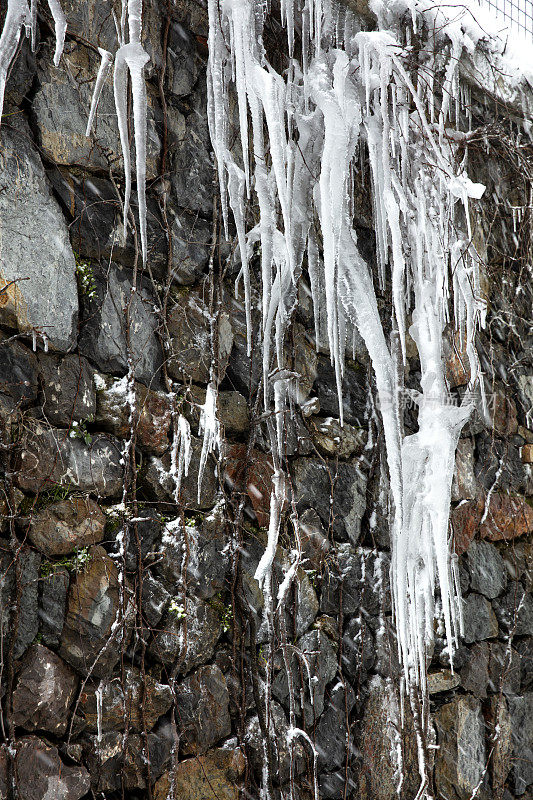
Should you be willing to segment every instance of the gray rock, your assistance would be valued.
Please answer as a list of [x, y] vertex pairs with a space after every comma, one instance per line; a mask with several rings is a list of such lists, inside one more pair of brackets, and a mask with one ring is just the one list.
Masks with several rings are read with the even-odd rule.
[[355, 695], [349, 684], [343, 686], [340, 682], [326, 695], [325, 710], [318, 723], [315, 734], [315, 742], [318, 752], [318, 761], [319, 769], [329, 769], [341, 767], [346, 762], [349, 721], [349, 714], [355, 703]]
[[185, 755], [195, 755], [204, 753], [222, 739], [231, 734], [231, 721], [229, 711], [229, 694], [225, 678], [218, 666], [210, 665], [201, 668], [176, 685], [175, 690], [180, 745]]
[[178, 674], [184, 674], [196, 667], [203, 665], [212, 658], [217, 642], [223, 632], [223, 625], [218, 612], [209, 604], [194, 598], [187, 598], [182, 611], [174, 611], [172, 605], [161, 621], [159, 628], [155, 633], [149, 648], [150, 652], [155, 659], [166, 665], [171, 665], [178, 660], [179, 664]]
[[359, 539], [361, 528], [361, 521], [366, 509], [366, 488], [367, 478], [355, 464], [341, 462], [336, 464], [330, 460], [325, 462], [309, 458], [297, 458], [292, 465], [292, 476], [295, 498], [300, 512], [308, 508], [315, 508], [324, 525], [329, 529], [330, 519], [330, 510], [333, 509], [333, 530], [336, 535], [353, 543]]
[[170, 594], [161, 583], [148, 573], [143, 577], [142, 598], [142, 612], [143, 618], [150, 629], [153, 629], [159, 622], [171, 598]]
[[[10, 341], [4, 335], [0, 333], [0, 391], [11, 398], [15, 404], [23, 406], [37, 399], [38, 385], [37, 358], [31, 350], [18, 341]], [[4, 296], [0, 294], [0, 300]]]
[[[362, 548], [354, 549], [349, 545], [344, 543], [336, 546], [335, 557], [329, 560], [329, 571], [322, 583], [321, 603], [320, 608], [323, 613], [337, 615], [342, 605], [343, 614], [349, 615], [361, 612], [364, 618], [369, 622], [379, 614], [380, 605], [379, 588], [386, 580], [388, 569], [388, 561], [383, 553], [376, 556], [372, 551]], [[390, 609], [390, 602], [384, 593], [385, 613]]]
[[[89, 357], [104, 372], [125, 374], [127, 370], [127, 345], [123, 310], [128, 302], [131, 289], [131, 278], [125, 270], [117, 268], [111, 268], [105, 285], [99, 284], [99, 296], [98, 311], [92, 310], [82, 328], [79, 346], [80, 352]], [[158, 383], [158, 372], [162, 363], [162, 354], [156, 332], [157, 328], [157, 317], [154, 311], [154, 301], [149, 289], [140, 284], [132, 301], [130, 312], [131, 326], [131, 345], [135, 377], [148, 386]]]
[[206, 270], [210, 254], [212, 235], [212, 224], [196, 214], [181, 208], [175, 208], [171, 205], [169, 210], [172, 238], [172, 278], [175, 283], [183, 286], [192, 284], [200, 279]]
[[24, 38], [19, 43], [19, 48], [10, 68], [5, 89], [5, 97], [6, 105], [11, 104], [15, 106], [20, 106], [30, 90], [35, 75], [36, 69], [35, 53], [32, 52], [29, 38]]
[[489, 645], [489, 685], [491, 692], [498, 693], [502, 690], [504, 694], [509, 695], [519, 694], [520, 690], [521, 664], [520, 656], [515, 649], [506, 643], [498, 642], [494, 642]]
[[464, 641], [468, 644], [478, 641], [496, 637], [498, 634], [498, 622], [490, 603], [486, 598], [478, 594], [470, 593], [463, 602], [464, 634]]
[[[32, 108], [40, 146], [52, 162], [64, 165], [78, 165], [86, 168], [107, 171], [110, 167], [124, 169], [113, 94], [113, 79], [111, 74], [104, 84], [93, 131], [90, 137], [85, 136], [94, 83], [99, 63], [99, 56], [90, 49], [76, 42], [67, 41], [59, 67], [54, 66], [50, 46], [43, 46], [39, 61], [39, 86], [34, 98]], [[155, 92], [148, 87], [147, 177], [152, 180], [157, 175], [161, 144], [157, 130]]]
[[[124, 733], [116, 731], [102, 733], [101, 741], [97, 735], [85, 736], [83, 742], [84, 760], [90, 772], [92, 786], [96, 792], [120, 792], [123, 780], [125, 790], [146, 790], [148, 773], [144, 750], [146, 742], [143, 734], [129, 733], [124, 753]], [[148, 733], [147, 741], [150, 758], [150, 776], [153, 782], [159, 777], [167, 767], [170, 758], [173, 742], [172, 728], [168, 722], [162, 722], [155, 730]]]
[[510, 581], [508, 588], [504, 595], [493, 601], [494, 610], [501, 626], [507, 631], [512, 632], [512, 636], [533, 636], [533, 597], [527, 592], [519, 581]]
[[91, 498], [78, 496], [65, 499], [47, 506], [31, 515], [28, 527], [28, 536], [33, 545], [48, 557], [67, 555], [74, 551], [100, 542], [104, 538], [105, 516], [99, 507]]
[[320, 797], [326, 800], [343, 800], [346, 790], [349, 792], [348, 796], [356, 796], [357, 786], [352, 770], [349, 770], [347, 775], [345, 768], [337, 771], [322, 773], [319, 777], [319, 785]]
[[[306, 726], [312, 726], [324, 711], [324, 697], [327, 684], [334, 678], [337, 671], [337, 656], [334, 647], [326, 634], [318, 630], [312, 630], [302, 636], [297, 643], [298, 653], [294, 653], [292, 662], [293, 678], [296, 697], [303, 696], [303, 705], [302, 712]], [[273, 681], [272, 690], [274, 696], [281, 702], [286, 702], [288, 698], [288, 683], [285, 670], [281, 670]], [[303, 665], [305, 661], [308, 665], [309, 673], [312, 677], [312, 697], [309, 696], [309, 685], [307, 675], [307, 670]]]
[[512, 776], [515, 795], [522, 795], [533, 782], [533, 693], [529, 692], [522, 697], [508, 697], [508, 706], [512, 724], [513, 764]]
[[[183, 528], [180, 517], [166, 524], [155, 567], [155, 571], [168, 591], [173, 591], [180, 581], [185, 579], [189, 589], [200, 598], [207, 599], [223, 589], [228, 566], [228, 556], [223, 554], [225, 544], [223, 522], [216, 508], [210, 517], [206, 517], [201, 526], [188, 525]], [[186, 576], [183, 575], [184, 563], [186, 563]], [[183, 559], [187, 552], [186, 562]]]
[[522, 462], [519, 448], [507, 439], [501, 440], [488, 433], [484, 433], [477, 437], [476, 441], [477, 455], [475, 470], [476, 478], [488, 492], [493, 487], [498, 474], [497, 486], [499, 490], [518, 492], [525, 490], [527, 480], [526, 467]]
[[434, 714], [439, 748], [436, 752], [435, 771], [435, 779], [437, 790], [440, 796], [462, 800], [469, 800], [475, 790], [483, 792], [488, 782], [485, 773], [486, 760], [484, 724], [479, 701], [470, 696], [460, 696], [443, 706]]
[[[244, 433], [249, 429], [250, 417], [248, 406], [245, 398], [238, 391], [218, 391], [218, 410], [219, 420], [224, 429], [225, 433]], [[200, 418], [200, 406], [205, 403], [206, 391], [203, 387], [192, 385], [187, 389], [187, 403], [185, 407], [185, 413], [191, 424], [193, 430], [198, 427]]]
[[473, 693], [476, 698], [483, 699], [487, 697], [487, 689], [489, 681], [489, 660], [490, 652], [488, 642], [477, 642], [469, 651], [469, 657], [460, 671], [461, 684], [464, 689]]
[[29, 132], [3, 128], [0, 137], [0, 171], [4, 177], [4, 187], [0, 195], [0, 264], [0, 284], [10, 286], [3, 294], [0, 312], [0, 322], [27, 334], [36, 331], [39, 344], [43, 344], [43, 333], [54, 350], [65, 351], [75, 344], [78, 312], [78, 298], [75, 274], [75, 262], [64, 220], [55, 200], [50, 195], [43, 167], [37, 153], [31, 146]]
[[196, 49], [193, 37], [182, 25], [174, 20], [170, 27], [168, 44], [169, 52], [169, 83], [172, 94], [178, 97], [182, 97], [190, 94], [196, 81], [198, 73], [196, 61]]
[[17, 475], [17, 484], [23, 491], [40, 492], [56, 485], [75, 487], [85, 493], [95, 493], [103, 497], [121, 496], [123, 488], [123, 469], [120, 462], [122, 455], [120, 444], [110, 436], [97, 435], [89, 445], [77, 438], [71, 438], [66, 430], [52, 429], [35, 422], [25, 430], [21, 444], [20, 465]]
[[213, 210], [213, 184], [215, 179], [212, 154], [205, 116], [206, 98], [205, 79], [202, 75], [201, 82], [193, 97], [192, 109], [187, 116], [182, 138], [177, 140], [175, 152], [171, 161], [171, 176], [173, 192], [182, 206], [207, 215], [211, 214]]
[[[38, 612], [38, 595], [39, 573], [41, 558], [38, 553], [27, 547], [23, 547], [18, 554], [18, 565], [21, 588], [20, 598], [18, 604], [17, 627], [13, 650], [13, 658], [17, 659], [22, 656], [37, 634], [39, 625]], [[0, 553], [0, 572], [2, 579], [0, 586], [0, 608], [4, 653], [8, 644], [7, 635], [11, 636], [14, 619], [13, 613], [17, 597], [16, 584], [16, 574], [11, 553], [3, 549]]]
[[365, 682], [376, 660], [376, 655], [374, 641], [371, 630], [362, 618], [354, 617], [348, 621], [342, 640], [342, 659], [343, 669], [347, 676], [358, 686]]
[[43, 642], [50, 647], [58, 647], [65, 619], [67, 596], [70, 578], [67, 569], [59, 567], [50, 574], [40, 579], [40, 592], [39, 613], [40, 626], [39, 631], [42, 635]]
[[93, 419], [96, 411], [96, 395], [93, 378], [93, 371], [86, 359], [78, 355], [67, 355], [62, 358], [48, 354], [39, 354], [39, 369], [43, 390], [43, 403], [42, 408], [45, 418], [53, 425], [61, 427], [70, 427], [72, 421]]
[[466, 556], [471, 579], [471, 587], [473, 591], [478, 592], [490, 599], [497, 597], [505, 589], [507, 578], [504, 561], [496, 547], [487, 541], [474, 540], [467, 551]]
[[[187, 378], [204, 384], [209, 381], [212, 356], [211, 335], [211, 316], [209, 311], [207, 289], [181, 290], [169, 314], [168, 329], [171, 338], [171, 357], [168, 363], [169, 374], [178, 381]], [[223, 310], [218, 317], [218, 362], [221, 380], [223, 378], [233, 343], [233, 333], [229, 315]]]
[[137, 571], [139, 564], [139, 556], [142, 564], [150, 553], [155, 553], [157, 546], [157, 540], [161, 537], [162, 524], [158, 513], [152, 509], [148, 508], [146, 509], [140, 509], [136, 518], [136, 526], [137, 536], [131, 535], [126, 545], [126, 565], [128, 570], [133, 571]]
[[[183, 476], [180, 491], [180, 502], [184, 509], [208, 509], [214, 506], [216, 499], [218, 485], [215, 473], [215, 463], [213, 458], [209, 455], [204, 473], [201, 488], [200, 498], [198, 502], [198, 475], [202, 445], [201, 441], [193, 436], [191, 440], [191, 459], [188, 474]], [[148, 460], [146, 470], [142, 477], [148, 493], [150, 497], [160, 502], [174, 502], [175, 482], [170, 470], [171, 464], [170, 454], [166, 454], [160, 458], [152, 457]]]
[[[271, 706], [271, 739], [277, 743], [273, 753], [272, 768], [272, 776], [276, 784], [284, 784], [289, 780], [290, 772], [291, 753], [288, 734], [289, 727], [282, 707], [273, 700]], [[263, 741], [258, 717], [254, 716], [247, 725], [244, 739], [249, 750], [251, 763], [258, 775], [260, 775], [264, 761]], [[297, 738], [293, 743], [293, 768], [295, 776], [301, 774], [305, 770], [304, 747]]]
[[12, 702], [13, 712], [13, 723], [29, 731], [44, 730], [57, 735], [65, 734], [67, 728], [69, 711], [78, 687], [78, 678], [73, 670], [53, 652], [39, 644], [34, 644], [26, 653], [22, 661]]
[[400, 738], [398, 731], [400, 724], [400, 714], [398, 692], [393, 689], [388, 681], [375, 677], [370, 684], [361, 721], [361, 732], [358, 748], [360, 752], [360, 762], [358, 766], [359, 792], [355, 795], [364, 800], [395, 800], [398, 796], [398, 762], [397, 749], [400, 744], [402, 759], [402, 773], [404, 780], [402, 796], [406, 798], [415, 798], [420, 782], [417, 760], [416, 736], [409, 704], [405, 704], [403, 727]]
[[[366, 427], [365, 414], [367, 399], [366, 372], [362, 367], [354, 363], [346, 366], [342, 387], [344, 421], [358, 427]], [[313, 393], [317, 396], [320, 403], [321, 412], [326, 415], [339, 418], [339, 412], [335, 373], [328, 357], [321, 356], [318, 361], [317, 370], [318, 375], [313, 386]]]
[[[230, 296], [226, 301], [224, 306], [230, 317], [233, 330], [234, 340], [226, 372], [227, 379], [232, 387], [242, 393], [245, 398], [253, 397], [257, 389], [262, 372], [262, 362], [261, 349], [256, 345], [253, 349], [250, 357], [247, 351], [247, 339], [246, 322], [243, 301]], [[257, 314], [252, 314], [252, 340], [256, 343], [260, 341], [260, 322]]]
[[516, 649], [519, 655], [520, 659], [521, 689], [523, 691], [531, 689], [533, 684], [533, 639], [527, 638], [516, 643]]
[[[83, 766], [64, 764], [59, 757], [57, 748], [36, 737], [25, 737], [14, 743], [14, 752], [15, 770], [18, 777], [17, 789], [20, 796], [27, 800], [43, 800], [48, 797], [52, 797], [63, 800], [78, 800], [87, 794], [90, 788], [89, 774]], [[7, 756], [4, 749], [0, 755], [0, 797], [8, 797], [7, 788], [8, 781], [7, 766]]]

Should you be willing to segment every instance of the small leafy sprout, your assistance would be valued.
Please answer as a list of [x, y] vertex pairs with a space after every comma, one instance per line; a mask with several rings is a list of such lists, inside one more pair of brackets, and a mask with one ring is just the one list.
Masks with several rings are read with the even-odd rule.
[[95, 420], [92, 414], [86, 420], [76, 421], [77, 420], [72, 421], [69, 433], [70, 438], [77, 438], [83, 440], [88, 446], [92, 441], [92, 435], [87, 430], [87, 425]]
[[175, 597], [171, 602], [168, 609], [169, 613], [175, 615], [179, 621], [186, 617], [186, 610], [184, 605], [180, 604]]
[[81, 259], [78, 254], [75, 254], [76, 264], [76, 274], [80, 291], [84, 297], [85, 297], [90, 301], [97, 299], [96, 286], [93, 269], [89, 263]]
[[92, 560], [92, 556], [89, 552], [89, 548], [85, 547], [76, 551], [73, 555], [64, 557], [55, 561], [46, 560], [41, 563], [40, 574], [43, 579], [53, 575], [61, 568], [65, 568], [70, 572], [77, 574], [84, 571], [87, 566]]
[[222, 623], [223, 632], [227, 633], [232, 630], [233, 622], [233, 616], [232, 607], [224, 603], [222, 598], [221, 593], [217, 593], [211, 600], [207, 601], [208, 603], [218, 614]]

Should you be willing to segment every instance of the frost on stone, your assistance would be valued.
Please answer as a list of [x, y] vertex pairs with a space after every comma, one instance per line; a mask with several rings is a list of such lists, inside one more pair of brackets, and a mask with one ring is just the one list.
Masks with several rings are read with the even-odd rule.
[[[463, 26], [437, 5], [410, 0], [396, 3], [375, 2], [379, 30], [363, 33], [353, 12], [332, 2], [281, 3], [281, 20], [287, 31], [288, 66], [281, 76], [268, 61], [262, 38], [267, 6], [247, 0], [209, 0], [208, 112], [210, 132], [217, 163], [226, 231], [230, 209], [235, 220], [247, 315], [251, 319], [250, 252], [260, 242], [264, 411], [277, 419], [269, 430], [276, 462], [267, 548], [255, 575], [267, 593], [283, 503], [283, 416], [290, 393], [278, 378], [286, 367], [284, 339], [297, 299], [298, 282], [306, 268], [314, 306], [317, 347], [327, 343], [336, 377], [341, 421], [344, 356], [354, 325], [363, 339], [372, 361], [386, 442], [391, 494], [392, 591], [399, 649], [407, 689], [415, 684], [425, 691], [427, 651], [433, 637], [436, 590], [440, 591], [445, 628], [451, 652], [461, 626], [459, 590], [450, 555], [448, 523], [456, 445], [480, 384], [478, 360], [474, 345], [475, 330], [484, 323], [485, 307], [479, 290], [479, 257], [472, 244], [471, 208], [485, 188], [471, 181], [457, 153], [469, 125], [468, 88], [462, 84], [459, 68], [460, 55], [487, 43], [487, 37], [473, 19]], [[353, 217], [355, 180], [365, 158], [370, 166], [378, 268], [376, 277], [360, 253]], [[445, 378], [443, 352], [444, 330], [450, 323], [466, 346], [472, 376], [462, 406], [454, 405]], [[403, 377], [408, 334], [417, 346], [421, 368], [420, 388], [414, 395], [419, 411], [417, 432], [406, 436], [403, 430]], [[444, 75], [444, 88], [437, 98], [424, 58], [417, 76], [408, 36], [425, 31], [425, 54]], [[392, 336], [387, 338], [375, 291], [388, 283], [392, 288]], [[236, 93], [240, 134], [240, 156], [231, 151], [230, 92]], [[256, 201], [260, 219], [252, 230], [245, 230], [247, 198]], [[425, 29], [419, 18], [427, 13], [430, 24]]]

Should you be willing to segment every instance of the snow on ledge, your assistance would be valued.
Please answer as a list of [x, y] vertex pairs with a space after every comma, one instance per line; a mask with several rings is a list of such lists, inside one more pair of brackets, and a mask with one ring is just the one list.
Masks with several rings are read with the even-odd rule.
[[525, 126], [528, 130], [533, 122], [533, 44], [506, 25], [504, 20], [496, 14], [487, 6], [482, 6], [475, 0], [367, 0], [340, 0], [366, 19], [372, 12], [385, 27], [406, 13], [411, 15], [415, 28], [423, 25], [433, 32], [437, 41], [448, 42], [455, 48], [459, 58], [461, 75], [466, 82], [503, 105], [502, 111], [523, 117]]

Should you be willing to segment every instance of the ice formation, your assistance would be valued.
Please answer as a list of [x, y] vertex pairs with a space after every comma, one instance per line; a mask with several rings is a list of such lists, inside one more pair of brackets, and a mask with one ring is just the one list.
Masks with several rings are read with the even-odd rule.
[[[430, 3], [374, 3], [378, 30], [362, 31], [353, 12], [332, 0], [307, 0], [297, 9], [292, 1], [281, 4], [281, 16], [287, 32], [287, 58], [281, 75], [269, 60], [262, 34], [268, 12], [265, 4], [244, 0], [209, 0], [208, 112], [211, 135], [218, 166], [224, 221], [231, 209], [236, 226], [247, 314], [250, 320], [251, 250], [255, 240], [261, 244], [263, 381], [265, 409], [282, 421], [283, 385], [276, 377], [285, 369], [284, 336], [297, 300], [297, 284], [307, 268], [314, 304], [318, 345], [324, 327], [335, 371], [342, 419], [341, 385], [350, 331], [355, 324], [371, 356], [385, 434], [391, 489], [392, 590], [398, 643], [406, 686], [425, 687], [427, 645], [432, 641], [436, 590], [440, 591], [446, 632], [451, 652], [461, 625], [459, 590], [450, 553], [448, 522], [455, 451], [460, 432], [471, 411], [472, 391], [460, 406], [454, 405], [445, 379], [442, 346], [448, 324], [464, 342], [470, 364], [470, 391], [480, 378], [473, 336], [485, 313], [480, 293], [478, 256], [471, 243], [470, 202], [481, 197], [484, 187], [471, 181], [457, 155], [459, 136], [449, 136], [448, 128], [459, 130], [466, 91], [461, 86], [458, 64], [463, 47], [475, 48], [474, 35], [455, 24], [449, 37], [442, 25], [426, 32], [428, 57], [434, 52], [432, 36], [439, 36], [437, 62], [415, 64], [409, 37], [419, 22], [418, 11], [439, 14]], [[377, 279], [359, 251], [354, 221], [357, 176], [366, 157], [370, 166], [378, 267]], [[403, 377], [408, 335], [415, 342], [420, 359], [421, 383], [415, 399], [418, 405], [418, 432], [405, 436], [402, 423]], [[267, 588], [277, 539], [282, 501], [281, 422], [272, 433], [279, 456], [275, 468], [268, 545], [255, 577]], [[381, 287], [392, 285], [392, 334], [388, 340], [378, 308], [375, 281]], [[230, 92], [236, 92], [240, 133], [240, 155], [230, 149]], [[255, 198], [261, 215], [256, 228], [246, 231], [246, 200]], [[442, 78], [442, 91], [436, 92], [435, 72]]]
[[[36, 44], [37, 9], [37, 0], [31, 0], [31, 6], [28, 6], [27, 0], [7, 0], [7, 9], [4, 24], [0, 38], [0, 124], [2, 114], [5, 90], [9, 69], [15, 56], [18, 46], [22, 29], [24, 27], [26, 36], [31, 37], [31, 44], [34, 51]], [[67, 26], [65, 17], [60, 4], [58, 0], [47, 0], [54, 21], [56, 41], [54, 59], [54, 65], [58, 65], [62, 54]]]

